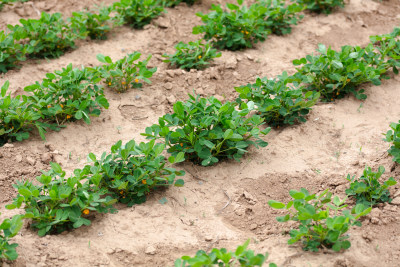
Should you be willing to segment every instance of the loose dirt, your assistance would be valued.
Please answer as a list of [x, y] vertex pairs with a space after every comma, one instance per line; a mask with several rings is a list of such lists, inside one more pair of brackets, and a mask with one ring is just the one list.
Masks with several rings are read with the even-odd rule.
[[[14, 266], [172, 266], [175, 259], [183, 255], [193, 255], [198, 249], [209, 250], [213, 247], [224, 247], [232, 249], [252, 237], [251, 248], [259, 252], [269, 252], [271, 261], [283, 266], [400, 266], [400, 208], [393, 204], [380, 205], [365, 219], [361, 228], [355, 228], [350, 231], [351, 248], [345, 252], [335, 253], [324, 251], [317, 253], [302, 252], [300, 246], [287, 246], [289, 224], [280, 224], [274, 219], [280, 213], [268, 207], [267, 200], [289, 201], [289, 189], [306, 188], [310, 191], [318, 192], [328, 188], [343, 198], [348, 184], [345, 175], [359, 175], [367, 164], [375, 169], [382, 164], [386, 169], [383, 179], [393, 176], [399, 182], [400, 167], [393, 164], [386, 151], [390, 145], [381, 139], [391, 123], [400, 120], [400, 76], [394, 76], [380, 86], [364, 85], [368, 99], [362, 102], [350, 96], [332, 103], [315, 105], [306, 123], [274, 130], [264, 138], [270, 145], [264, 149], [251, 149], [241, 162], [229, 161], [207, 168], [183, 164], [177, 167], [187, 170], [184, 187], [155, 192], [146, 203], [129, 208], [119, 205], [119, 213], [96, 216], [91, 226], [82, 228], [56, 236], [40, 237], [26, 226], [14, 239], [19, 245], [17, 250], [20, 255], [16, 262], [3, 264]], [[213, 95], [222, 100], [234, 100], [237, 96], [234, 87], [254, 82], [256, 77], [273, 77], [285, 70], [292, 74], [295, 70], [291, 61], [314, 52], [319, 42], [337, 49], [344, 44], [366, 46], [370, 35], [387, 33], [400, 24], [400, 0], [379, 1], [351, 0], [346, 7], [328, 16], [308, 14], [286, 37], [272, 36], [252, 49], [236, 52], [225, 51], [212, 67], [202, 71], [186, 71], [171, 69], [162, 60], [162, 53], [172, 53], [174, 45], [180, 41], [195, 40], [201, 36], [191, 35], [192, 27], [201, 23], [195, 12], [207, 12], [213, 1], [208, 0], [190, 7], [182, 4], [172, 9], [143, 30], [134, 30], [123, 26], [110, 33], [108, 41], [83, 41], [78, 44], [78, 48], [57, 59], [24, 62], [21, 69], [8, 72], [0, 78], [0, 84], [10, 79], [13, 94], [22, 94], [24, 87], [45, 77], [45, 73], [60, 69], [71, 63], [76, 67], [97, 65], [96, 54], [101, 53], [118, 59], [133, 51], [140, 51], [143, 55], [154, 54], [149, 65], [159, 67], [150, 85], [121, 94], [105, 90], [111, 106], [88, 126], [82, 122], [72, 123], [59, 132], [49, 132], [44, 143], [37, 134], [27, 141], [0, 147], [0, 186], [1, 220], [21, 211], [7, 211], [4, 207], [16, 194], [11, 185], [17, 180], [33, 178], [48, 167], [48, 161], [57, 161], [68, 172], [83, 166], [89, 151], [100, 155], [119, 140], [127, 141], [133, 138], [138, 141], [145, 141], [140, 133], [164, 114], [171, 111], [174, 101], [187, 99], [187, 94], [194, 92], [204, 96]], [[29, 2], [5, 9], [0, 12], [0, 29], [4, 29], [7, 23], [14, 24], [21, 18], [38, 18], [37, 11], [60, 12], [66, 14], [102, 3], [96, 0], [46, 0]], [[400, 195], [400, 185], [391, 189], [392, 194]], [[168, 203], [162, 204], [158, 201], [165, 197]]]

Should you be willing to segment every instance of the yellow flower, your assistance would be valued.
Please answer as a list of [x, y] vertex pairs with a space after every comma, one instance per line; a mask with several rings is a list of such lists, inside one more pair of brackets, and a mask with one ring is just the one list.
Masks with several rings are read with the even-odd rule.
[[348, 77], [347, 82], [350, 82], [350, 79]]
[[60, 104], [61, 108], [63, 108], [63, 106], [64, 105]]
[[200, 55], [199, 54], [198, 59], [201, 59], [203, 57]]
[[247, 36], [249, 33], [248, 31], [245, 32]]
[[50, 105], [46, 106], [49, 108], [52, 106]]
[[137, 79], [135, 79], [135, 82], [138, 83], [140, 81]]
[[147, 184], [147, 182], [145, 178], [143, 181], [142, 179], [142, 184]]
[[87, 215], [91, 212], [87, 209], [85, 209], [84, 211], [83, 209], [83, 214]]
[[120, 191], [121, 196], [123, 193], [124, 195], [124, 191]]
[[243, 29], [241, 32], [244, 33]]
[[127, 83], [124, 81], [123, 80], [122, 85], [125, 85]]
[[111, 82], [109, 82], [108, 85], [111, 86]]
[[69, 119], [71, 118], [71, 115], [67, 115], [66, 118]]

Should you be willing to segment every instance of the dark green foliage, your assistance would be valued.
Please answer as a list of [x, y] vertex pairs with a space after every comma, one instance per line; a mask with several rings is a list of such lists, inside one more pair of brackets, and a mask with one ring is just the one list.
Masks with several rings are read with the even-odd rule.
[[346, 189], [346, 194], [350, 196], [354, 196], [358, 204], [363, 204], [367, 206], [373, 206], [379, 203], [391, 202], [390, 193], [387, 188], [394, 185], [398, 183], [391, 177], [386, 181], [382, 185], [379, 181], [379, 179], [385, 171], [385, 167], [381, 166], [378, 168], [378, 172], [373, 172], [369, 166], [365, 168], [361, 177], [356, 179], [354, 175], [352, 178], [349, 174], [346, 179], [351, 182], [350, 188]]
[[382, 64], [388, 69], [392, 68], [394, 73], [397, 74], [399, 73], [398, 69], [400, 68], [400, 28], [395, 28], [392, 33], [383, 35], [371, 36], [370, 37], [371, 42], [378, 51], [381, 56], [379, 59], [379, 64]]
[[251, 110], [246, 108], [246, 103], [242, 105], [243, 110], [239, 111], [235, 110], [235, 104], [230, 102], [223, 104], [214, 97], [204, 98], [196, 97], [189, 95], [191, 99], [186, 102], [176, 102], [173, 107], [174, 113], [165, 115], [159, 119], [159, 123], [147, 128], [144, 135], [151, 139], [164, 139], [169, 152], [174, 156], [181, 152], [185, 152], [186, 158], [189, 160], [204, 166], [212, 165], [225, 158], [234, 159], [239, 160], [247, 151], [246, 149], [251, 145], [266, 147], [268, 143], [259, 138], [259, 134], [266, 134], [270, 131], [270, 127], [262, 131], [258, 128], [263, 122], [260, 116], [255, 115], [250, 117], [246, 117]]
[[241, 103], [245, 100], [253, 102], [257, 111], [265, 120], [267, 124], [273, 127], [280, 126], [287, 124], [291, 125], [297, 122], [305, 122], [307, 114], [308, 114], [312, 107], [318, 100], [320, 95], [318, 92], [310, 91], [304, 94], [301, 88], [295, 88], [288, 85], [289, 77], [286, 72], [274, 79], [260, 78], [257, 79], [256, 83], [234, 88], [240, 95], [236, 102]]
[[100, 74], [101, 78], [105, 80], [106, 85], [120, 93], [128, 90], [134, 88], [140, 88], [144, 85], [141, 81], [151, 84], [150, 79], [158, 68], [156, 67], [150, 69], [146, 67], [153, 55], [149, 55], [145, 60], [136, 62], [141, 57], [141, 53], [136, 52], [129, 54], [123, 58], [114, 62], [112, 60], [109, 56], [105, 56], [101, 54], [97, 54], [97, 59], [101, 62], [106, 64], [96, 68], [94, 70]]
[[164, 10], [163, 5], [161, 0], [121, 0], [120, 2], [116, 2], [113, 7], [118, 14], [121, 18], [124, 23], [134, 28], [139, 29], [143, 28], [143, 27], [151, 22], [151, 20], [159, 16]]
[[293, 65], [302, 65], [294, 76], [294, 81], [305, 84], [305, 89], [309, 91], [315, 91], [320, 92], [322, 98], [326, 101], [332, 101], [337, 98], [341, 98], [350, 93], [354, 94], [359, 99], [367, 99], [363, 89], [359, 89], [359, 86], [364, 83], [371, 82], [376, 85], [381, 85], [380, 79], [386, 71], [386, 67], [382, 65], [374, 66], [373, 64], [380, 55], [374, 52], [374, 48], [370, 45], [365, 48], [361, 48], [357, 46], [343, 46], [339, 52], [320, 44], [317, 51], [320, 55], [308, 55], [304, 58], [298, 59], [293, 61]]
[[16, 251], [16, 246], [17, 248], [18, 244], [11, 244], [9, 243], [11, 238], [17, 235], [20, 229], [22, 228], [23, 224], [23, 216], [19, 215], [15, 215], [10, 219], [5, 219], [0, 225], [0, 264], [3, 259], [9, 260], [13, 260], [17, 259], [18, 255]]
[[393, 161], [398, 163], [399, 165], [400, 163], [400, 120], [399, 123], [391, 123], [390, 126], [391, 130], [389, 130], [386, 134], [385, 141], [391, 143], [392, 145], [388, 151], [389, 155], [393, 156]]
[[97, 84], [101, 81], [100, 74], [91, 72], [88, 68], [77, 69], [70, 64], [67, 67], [53, 73], [48, 73], [41, 83], [37, 82], [33, 85], [27, 86], [24, 90], [33, 94], [30, 98], [33, 103], [37, 106], [38, 110], [45, 120], [52, 123], [62, 124], [67, 121], [83, 119], [87, 124], [90, 124], [90, 116], [97, 116], [101, 113], [100, 108], [109, 108], [108, 100], [104, 96], [103, 88]]
[[268, 26], [271, 30], [273, 34], [282, 35], [291, 33], [291, 25], [297, 25], [297, 22], [305, 16], [298, 14], [304, 9], [304, 5], [295, 4], [295, 3], [288, 5], [285, 4], [285, 1], [279, 0], [261, 0], [260, 3], [264, 6], [268, 8], [268, 9], [265, 15]]
[[76, 169], [70, 178], [65, 178], [65, 173], [57, 163], [51, 163], [51, 170], [35, 178], [41, 184], [37, 185], [29, 181], [19, 182], [14, 186], [19, 193], [12, 203], [6, 206], [7, 209], [11, 209], [20, 208], [24, 203], [24, 208], [26, 212], [25, 217], [32, 219], [31, 227], [38, 230], [39, 237], [48, 234], [60, 233], [66, 230], [74, 228], [78, 228], [84, 225], [90, 225], [91, 221], [84, 215], [88, 215], [90, 211], [95, 211], [103, 213], [108, 212], [116, 212], [112, 205], [117, 201], [109, 196], [105, 196], [107, 190], [99, 188], [101, 176], [99, 175], [88, 176], [89, 172], [85, 170]]
[[[89, 160], [94, 163], [94, 167], [88, 165], [86, 168], [102, 175], [101, 183], [101, 187], [106, 188], [115, 199], [130, 206], [142, 203], [146, 201], [146, 197], [152, 190], [174, 184], [175, 177], [184, 175], [185, 171], [178, 171], [167, 166], [167, 160], [161, 154], [164, 150], [165, 144], [155, 144], [155, 140], [145, 143], [136, 144], [133, 139], [125, 145], [120, 141], [111, 147], [111, 154], [103, 153], [99, 160], [93, 153], [89, 154]], [[180, 162], [184, 160], [184, 155], [181, 153], [174, 157], [168, 159], [171, 164]], [[180, 179], [175, 182], [175, 186], [183, 186], [183, 180]]]
[[[196, 255], [194, 257], [186, 256], [180, 257], [182, 258], [175, 261], [175, 267], [198, 267], [227, 266], [225, 267], [234, 266], [250, 267], [255, 266], [263, 266], [268, 257], [268, 253], [264, 254], [260, 254], [254, 255], [254, 251], [246, 249], [251, 241], [247, 240], [243, 245], [237, 247], [237, 249], [233, 252], [228, 251], [224, 248], [220, 249], [214, 248], [209, 254], [202, 250], [197, 251]], [[277, 265], [273, 263], [269, 263], [269, 267], [277, 267]]]
[[65, 53], [67, 50], [75, 47], [75, 40], [83, 37], [74, 34], [69, 25], [65, 22], [60, 13], [50, 14], [43, 12], [40, 19], [21, 19], [20, 22], [22, 26], [18, 25], [14, 26], [8, 25], [8, 27], [12, 32], [16, 40], [24, 40], [23, 42], [29, 51], [28, 53], [30, 57], [40, 58], [44, 58], [48, 57], [53, 58], [58, 57]]
[[320, 247], [330, 248], [335, 251], [343, 250], [350, 248], [351, 244], [346, 233], [352, 226], [361, 226], [361, 222], [358, 219], [371, 211], [371, 207], [367, 208], [362, 204], [358, 204], [351, 210], [342, 210], [348, 206], [344, 204], [345, 200], [341, 200], [336, 196], [332, 198], [332, 193], [328, 192], [328, 189], [318, 195], [310, 193], [302, 187], [300, 191], [290, 190], [290, 194], [293, 199], [286, 204], [277, 201], [271, 200], [267, 203], [274, 209], [285, 209], [288, 214], [275, 218], [280, 222], [294, 221], [299, 223], [298, 229], [292, 229], [289, 233], [291, 238], [288, 240], [288, 244], [293, 244], [299, 241], [303, 242], [303, 250], [318, 251]]
[[[98, 13], [94, 13], [86, 11], [87, 12], [73, 12], [71, 18], [69, 19], [71, 23], [71, 30], [75, 32], [76, 34], [84, 36], [88, 36], [92, 39], [104, 40], [107, 39], [107, 33], [111, 30], [113, 25], [109, 24], [112, 20], [110, 13], [112, 12], [112, 8], [107, 7], [105, 8], [101, 8]], [[116, 21], [113, 23], [118, 24], [118, 22]]]
[[9, 94], [7, 96], [7, 91], [9, 87], [9, 83], [8, 81], [1, 87], [0, 108], [0, 147], [9, 141], [21, 141], [29, 138], [30, 134], [29, 133], [36, 127], [40, 132], [44, 132], [43, 124], [37, 121], [42, 117], [40, 113], [35, 111], [35, 107], [28, 97], [24, 95], [13, 97]]
[[238, 5], [228, 3], [227, 5], [228, 11], [226, 11], [219, 5], [212, 5], [211, 12], [207, 14], [200, 13], [196, 13], [202, 20], [204, 25], [193, 27], [193, 34], [204, 34], [204, 40], [212, 40], [215, 47], [220, 49], [237, 50], [254, 47], [252, 46], [259, 41], [264, 41], [271, 32], [269, 28], [269, 22], [265, 19], [268, 8], [260, 3], [256, 3], [249, 6], [242, 5], [243, 0], [238, 0]]
[[175, 54], [171, 55], [164, 54], [163, 57], [168, 58], [163, 62], [169, 63], [174, 66], [184, 69], [188, 70], [193, 69], [202, 69], [207, 67], [213, 59], [221, 56], [221, 53], [216, 51], [209, 42], [203, 44], [201, 39], [195, 42], [189, 42], [188, 44], [180, 42], [175, 46], [176, 52]]
[[26, 60], [26, 55], [29, 50], [28, 47], [22, 45], [17, 42], [16, 37], [12, 34], [7, 34], [3, 31], [0, 31], [0, 73], [6, 73], [10, 69], [16, 67], [18, 62]]
[[319, 13], [330, 14], [335, 8], [339, 7], [343, 8], [345, 4], [343, 0], [297, 0], [297, 4], [298, 3], [305, 6], [306, 8], [307, 9], [313, 12]]

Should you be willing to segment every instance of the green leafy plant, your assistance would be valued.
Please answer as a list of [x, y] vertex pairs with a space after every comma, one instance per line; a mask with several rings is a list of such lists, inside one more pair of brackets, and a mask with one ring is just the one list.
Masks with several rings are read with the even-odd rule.
[[44, 120], [50, 123], [54, 123], [60, 125], [68, 121], [83, 119], [87, 124], [90, 124], [90, 116], [97, 116], [101, 113], [100, 108], [108, 108], [109, 104], [107, 100], [104, 96], [104, 92], [102, 87], [96, 84], [101, 81], [100, 74], [87, 68], [78, 69], [69, 64], [67, 67], [53, 73], [48, 73], [41, 83], [37, 82], [35, 84], [25, 87], [24, 90], [33, 94], [30, 98], [40, 112], [43, 116]]
[[264, 147], [269, 144], [258, 137], [261, 134], [265, 135], [270, 131], [270, 127], [262, 131], [258, 128], [263, 123], [263, 119], [257, 115], [246, 117], [252, 108], [246, 108], [247, 104], [243, 103], [241, 112], [235, 109], [235, 104], [230, 102], [223, 104], [214, 97], [202, 98], [189, 95], [190, 99], [186, 102], [177, 101], [173, 107], [174, 113], [165, 115], [159, 119], [159, 123], [147, 128], [143, 135], [150, 139], [163, 139], [170, 153], [175, 157], [181, 152], [185, 152], [186, 158], [189, 160], [206, 166], [216, 164], [219, 160], [227, 158], [239, 160], [247, 151], [246, 149], [251, 145]]
[[242, 4], [244, 0], [237, 0], [238, 5], [228, 3], [227, 7], [229, 11], [225, 11], [220, 5], [212, 5], [211, 12], [207, 14], [199, 13], [195, 14], [200, 17], [204, 23], [204, 25], [200, 25], [193, 28], [193, 34], [204, 34], [204, 40], [212, 40], [214, 46], [220, 49], [237, 50], [245, 48], [250, 48], [259, 41], [264, 41], [271, 32], [269, 28], [269, 22], [265, 19], [268, 9], [267, 7], [259, 3], [252, 4], [248, 7]]
[[386, 134], [385, 141], [388, 142], [392, 143], [392, 145], [388, 151], [389, 155], [393, 156], [393, 161], [398, 163], [399, 165], [400, 163], [400, 120], [399, 123], [391, 123], [390, 126], [391, 130], [389, 130]]
[[16, 260], [18, 256], [18, 254], [16, 251], [16, 247], [19, 245], [14, 243], [10, 245], [10, 239], [18, 234], [23, 225], [23, 216], [19, 215], [15, 215], [10, 219], [5, 219], [0, 225], [0, 263], [2, 259], [11, 260]]
[[8, 28], [12, 31], [13, 35], [17, 35], [22, 42], [27, 47], [26, 49], [30, 50], [29, 55], [31, 57], [36, 57], [40, 58], [51, 57], [51, 58], [58, 57], [63, 54], [68, 50], [75, 47], [75, 39], [83, 37], [74, 33], [71, 29], [69, 25], [65, 22], [60, 13], [49, 14], [44, 12], [41, 15], [40, 19], [21, 19], [20, 22], [23, 26], [17, 25], [13, 26], [8, 24]]
[[373, 172], [369, 166], [365, 168], [361, 177], [356, 179], [354, 174], [354, 177], [347, 176], [347, 180], [351, 182], [350, 188], [346, 189], [346, 194], [349, 196], [354, 196], [357, 202], [357, 204], [361, 203], [367, 206], [373, 206], [379, 203], [391, 202], [390, 193], [387, 188], [394, 185], [398, 183], [391, 177], [382, 184], [379, 181], [379, 179], [385, 171], [385, 167], [381, 166], [378, 168], [378, 172]]
[[183, 2], [190, 6], [194, 5], [198, 0], [163, 0], [162, 3], [163, 6], [166, 7], [174, 7], [179, 4]]
[[6, 73], [10, 69], [16, 67], [18, 62], [26, 60], [26, 55], [28, 52], [28, 48], [17, 42], [17, 35], [11, 34], [6, 34], [4, 31], [0, 31], [0, 73]]
[[[253, 266], [263, 266], [268, 257], [268, 253], [264, 254], [260, 254], [254, 255], [254, 251], [246, 249], [251, 241], [247, 240], [243, 245], [237, 247], [237, 249], [233, 252], [227, 251], [225, 248], [219, 249], [216, 248], [212, 249], [211, 253], [207, 253], [203, 250], [199, 250], [194, 257], [186, 256], [180, 257], [182, 258], [175, 261], [175, 267], [201, 267], [224, 266], [228, 267], [231, 266], [244, 266], [248, 267]], [[277, 265], [273, 263], [269, 263], [269, 267], [276, 267]]]
[[381, 56], [379, 59], [380, 60], [379, 64], [385, 65], [386, 69], [392, 68], [394, 73], [397, 74], [399, 73], [398, 68], [400, 68], [400, 28], [398, 27], [393, 30], [390, 34], [371, 36], [370, 37], [371, 42], [378, 51]]
[[84, 225], [90, 225], [89, 214], [91, 211], [103, 213], [108, 212], [116, 212], [112, 205], [117, 201], [109, 196], [104, 196], [108, 190], [99, 188], [102, 178], [100, 174], [89, 176], [90, 172], [87, 170], [76, 169], [70, 178], [66, 178], [65, 173], [57, 163], [50, 162], [51, 170], [42, 174], [36, 178], [40, 185], [36, 185], [29, 181], [22, 182], [18, 182], [14, 186], [19, 193], [12, 203], [6, 206], [7, 209], [11, 209], [20, 208], [24, 203], [24, 208], [26, 212], [25, 217], [32, 219], [31, 227], [38, 230], [39, 237], [48, 234], [56, 234], [72, 228], [78, 228]]
[[341, 98], [350, 93], [354, 94], [359, 99], [365, 99], [368, 97], [364, 94], [364, 90], [358, 88], [362, 83], [371, 82], [375, 85], [381, 85], [380, 77], [386, 72], [385, 66], [373, 66], [374, 61], [379, 55], [374, 52], [374, 48], [370, 44], [365, 48], [361, 48], [357, 46], [343, 46], [339, 52], [320, 44], [317, 50], [321, 55], [308, 55], [304, 58], [298, 59], [293, 61], [293, 65], [302, 65], [294, 76], [294, 80], [300, 83], [304, 83], [306, 90], [319, 92], [325, 101], [332, 101], [337, 98]]
[[256, 107], [256, 109], [260, 115], [264, 118], [267, 124], [274, 127], [289, 124], [291, 125], [297, 122], [305, 122], [307, 114], [308, 114], [312, 107], [318, 100], [320, 96], [319, 92], [310, 91], [303, 94], [302, 89], [300, 88], [293, 88], [288, 85], [289, 77], [285, 71], [283, 74], [274, 79], [261, 78], [257, 78], [256, 83], [234, 88], [240, 94], [236, 102], [241, 103], [245, 101], [252, 101]]
[[180, 42], [175, 46], [176, 51], [175, 54], [171, 55], [164, 54], [163, 57], [168, 58], [163, 62], [169, 63], [180, 68], [188, 70], [193, 69], [202, 69], [208, 66], [213, 59], [221, 56], [221, 53], [214, 49], [211, 44], [207, 41], [204, 45], [201, 40], [196, 40], [198, 41], [186, 43]]
[[164, 150], [165, 144], [155, 144], [155, 140], [145, 143], [136, 144], [134, 140], [130, 140], [126, 145], [122, 145], [122, 141], [119, 141], [111, 147], [111, 154], [103, 153], [99, 160], [93, 153], [89, 154], [89, 160], [94, 163], [94, 167], [90, 166], [85, 167], [102, 175], [101, 187], [106, 188], [116, 200], [129, 206], [142, 203], [146, 201], [146, 196], [153, 190], [175, 184], [175, 186], [183, 186], [184, 183], [182, 179], [175, 181], [175, 177], [184, 175], [185, 171], [177, 171], [169, 166], [167, 161], [171, 164], [180, 162], [184, 160], [184, 154], [180, 153], [175, 157], [171, 157], [167, 160], [161, 154]]
[[38, 121], [41, 117], [41, 113], [34, 110], [34, 105], [26, 95], [20, 95], [12, 98], [10, 94], [7, 95], [7, 91], [9, 87], [9, 83], [7, 80], [1, 88], [0, 107], [0, 147], [9, 141], [21, 141], [29, 138], [29, 134], [35, 126], [39, 131], [39, 133], [44, 133], [44, 124]]
[[298, 14], [304, 9], [304, 5], [295, 4], [295, 3], [288, 5], [285, 4], [285, 1], [279, 0], [263, 0], [259, 2], [268, 8], [265, 16], [266, 20], [269, 25], [269, 27], [274, 34], [281, 35], [287, 34], [291, 32], [291, 25], [297, 25], [297, 22], [305, 16]]
[[318, 195], [309, 193], [306, 189], [302, 188], [300, 191], [290, 190], [290, 194], [293, 199], [286, 204], [277, 201], [271, 200], [267, 203], [274, 209], [285, 209], [289, 214], [275, 218], [280, 222], [286, 222], [290, 220], [299, 222], [299, 228], [290, 230], [289, 234], [291, 238], [288, 240], [288, 244], [293, 244], [302, 240], [304, 250], [318, 251], [320, 247], [330, 248], [335, 251], [350, 248], [351, 244], [346, 234], [351, 226], [361, 226], [361, 222], [358, 219], [371, 211], [371, 207], [367, 208], [362, 204], [358, 204], [351, 210], [343, 210], [347, 205], [344, 204], [345, 200], [341, 200], [336, 196], [332, 198], [332, 193], [327, 190]]
[[146, 60], [135, 63], [140, 57], [142, 53], [135, 52], [115, 62], [108, 56], [100, 55], [102, 54], [97, 55], [97, 59], [101, 62], [106, 64], [96, 69], [101, 75], [107, 85], [118, 92], [124, 92], [132, 88], [140, 88], [144, 85], [139, 81], [142, 80], [150, 85], [151, 81], [149, 80], [158, 69], [155, 67], [148, 70], [147, 65], [152, 56], [150, 54], [146, 59]]
[[313, 12], [320, 13], [330, 14], [335, 8], [339, 7], [343, 8], [345, 4], [343, 0], [297, 0], [297, 4], [298, 3], [305, 6], [306, 8], [307, 9]]
[[112, 20], [110, 14], [113, 8], [107, 7], [100, 9], [98, 13], [93, 13], [88, 11], [84, 12], [73, 12], [70, 19], [71, 25], [71, 30], [75, 31], [78, 34], [84, 36], [88, 35], [92, 39], [104, 40], [107, 39], [107, 34], [111, 29], [110, 21]]
[[164, 10], [164, 8], [161, 0], [122, 0], [115, 3], [113, 7], [119, 15], [124, 23], [134, 28], [140, 29], [151, 22], [151, 20], [159, 16]]

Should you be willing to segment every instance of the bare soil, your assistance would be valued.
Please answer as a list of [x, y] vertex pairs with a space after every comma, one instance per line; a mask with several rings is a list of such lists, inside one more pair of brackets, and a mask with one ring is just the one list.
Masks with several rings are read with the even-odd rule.
[[[120, 205], [118, 214], [97, 215], [91, 226], [54, 236], [40, 237], [26, 226], [15, 239], [20, 257], [13, 263], [3, 263], [7, 266], [172, 266], [175, 259], [183, 255], [193, 255], [198, 249], [209, 250], [213, 247], [234, 248], [249, 238], [254, 239], [250, 247], [258, 252], [270, 252], [270, 260], [282, 266], [399, 266], [400, 254], [400, 208], [394, 204], [386, 204], [374, 209], [361, 226], [350, 231], [351, 248], [345, 252], [335, 253], [324, 251], [317, 253], [303, 252], [300, 247], [287, 245], [289, 224], [280, 224], [274, 219], [280, 213], [268, 207], [267, 200], [289, 201], [289, 189], [306, 188], [310, 191], [319, 192], [327, 188], [344, 198], [347, 185], [346, 174], [360, 175], [366, 164], [374, 168], [383, 165], [386, 169], [383, 179], [393, 176], [399, 181], [400, 167], [393, 164], [386, 151], [390, 145], [381, 139], [391, 123], [400, 119], [400, 76], [394, 76], [380, 86], [364, 85], [368, 99], [362, 102], [350, 96], [336, 102], [315, 106], [306, 123], [274, 130], [264, 138], [270, 145], [264, 149], [254, 149], [239, 163], [230, 160], [208, 168], [183, 164], [178, 167], [186, 170], [185, 186], [154, 193], [146, 203], [129, 208]], [[9, 144], [0, 149], [0, 186], [1, 220], [21, 211], [7, 211], [4, 207], [17, 194], [11, 185], [17, 180], [31, 179], [47, 168], [49, 161], [57, 161], [68, 172], [83, 166], [89, 151], [98, 154], [108, 150], [118, 140], [144, 140], [140, 133], [164, 114], [170, 111], [175, 100], [185, 100], [193, 91], [204, 96], [213, 95], [222, 100], [234, 100], [237, 96], [234, 87], [253, 82], [256, 77], [272, 77], [286, 71], [294, 73], [293, 60], [314, 52], [319, 42], [337, 49], [344, 45], [367, 45], [370, 35], [389, 33], [400, 21], [400, 1], [351, 0], [344, 8], [328, 16], [308, 14], [288, 36], [271, 36], [253, 49], [237, 52], [225, 51], [212, 67], [205, 70], [188, 72], [172, 69], [162, 61], [162, 53], [173, 53], [173, 46], [180, 41], [195, 40], [201, 36], [191, 35], [192, 27], [201, 23], [195, 12], [207, 12], [211, 5], [212, 0], [206, 0], [189, 8], [184, 3], [172, 9], [143, 30], [135, 30], [125, 27], [116, 28], [105, 42], [83, 41], [78, 44], [78, 48], [57, 59], [25, 62], [20, 70], [13, 70], [0, 77], [0, 84], [9, 79], [14, 94], [23, 93], [23, 87], [42, 79], [49, 72], [60, 69], [71, 63], [76, 67], [97, 65], [96, 54], [101, 53], [118, 59], [133, 51], [154, 54], [150, 64], [159, 67], [150, 85], [121, 94], [105, 91], [111, 107], [88, 125], [82, 122], [72, 123], [59, 132], [49, 132], [44, 143], [37, 134], [25, 142]], [[15, 24], [21, 18], [38, 18], [38, 11], [70, 13], [102, 2], [97, 0], [42, 0], [17, 5], [0, 11], [0, 29], [4, 29], [6, 24]], [[400, 185], [390, 189], [393, 195], [400, 195]], [[168, 200], [164, 205], [158, 201], [164, 197]]]

